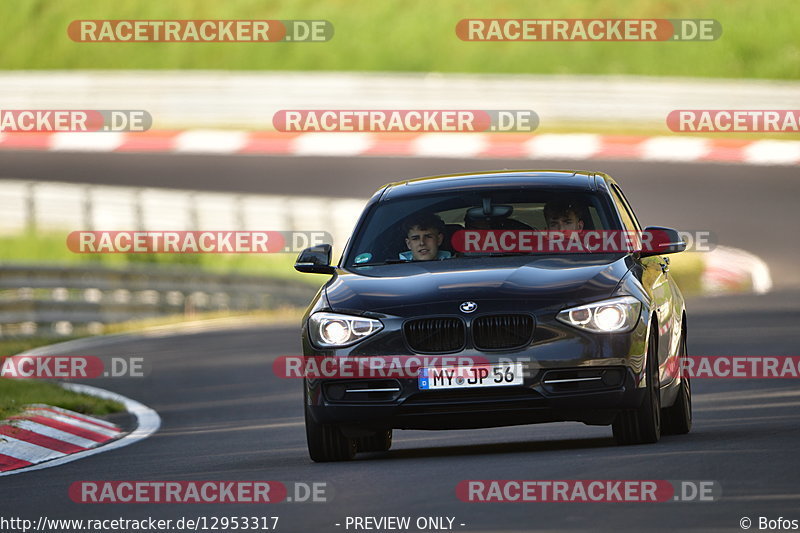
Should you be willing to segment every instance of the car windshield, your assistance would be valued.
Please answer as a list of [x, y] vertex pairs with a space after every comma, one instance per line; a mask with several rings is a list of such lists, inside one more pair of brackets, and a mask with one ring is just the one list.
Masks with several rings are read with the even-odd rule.
[[471, 235], [477, 229], [481, 235], [497, 231], [528, 232], [618, 229], [622, 227], [613, 208], [598, 194], [565, 189], [541, 188], [507, 188], [492, 190], [449, 191], [383, 201], [372, 206], [364, 221], [355, 231], [353, 243], [344, 262], [347, 267], [360, 267], [426, 260], [442, 260], [519, 254], [524, 252], [501, 249], [470, 252], [464, 248], [464, 234]]

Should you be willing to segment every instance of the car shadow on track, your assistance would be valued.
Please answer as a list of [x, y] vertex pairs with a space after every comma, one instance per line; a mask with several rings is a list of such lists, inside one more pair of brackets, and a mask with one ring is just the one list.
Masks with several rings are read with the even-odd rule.
[[481, 455], [519, 453], [527, 453], [589, 449], [617, 447], [612, 438], [588, 438], [584, 439], [566, 439], [539, 441], [503, 442], [488, 444], [472, 444], [452, 446], [426, 447], [392, 450], [388, 452], [358, 454], [357, 459], [379, 460], [455, 456]]

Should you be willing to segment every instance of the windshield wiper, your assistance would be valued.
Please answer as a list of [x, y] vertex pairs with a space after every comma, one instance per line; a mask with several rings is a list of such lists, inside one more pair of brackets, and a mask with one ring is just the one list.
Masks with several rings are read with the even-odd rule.
[[411, 263], [412, 261], [405, 260], [401, 259], [390, 259], [380, 262], [372, 262], [353, 264], [352, 267], [357, 268], [355, 267], [372, 266], [378, 266], [390, 264]]
[[495, 257], [516, 256], [539, 255], [528, 252], [488, 252], [484, 253], [478, 252], [471, 253], [467, 253], [459, 257], [468, 258], [474, 258]]

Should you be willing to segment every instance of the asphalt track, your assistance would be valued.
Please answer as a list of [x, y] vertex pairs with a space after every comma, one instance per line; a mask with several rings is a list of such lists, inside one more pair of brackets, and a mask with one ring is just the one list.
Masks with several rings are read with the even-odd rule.
[[[162, 429], [144, 442], [61, 466], [0, 479], [0, 516], [30, 518], [170, 518], [206, 516], [280, 516], [278, 532], [343, 531], [346, 516], [455, 516], [456, 531], [569, 530], [600, 531], [740, 531], [739, 518], [750, 517], [756, 531], [759, 517], [800, 519], [800, 458], [800, 391], [795, 380], [694, 380], [695, 426], [690, 435], [665, 437], [656, 445], [616, 447], [609, 428], [569, 423], [482, 430], [440, 432], [398, 431], [390, 453], [362, 455], [353, 463], [313, 464], [305, 450], [300, 383], [273, 376], [270, 362], [277, 356], [299, 352], [298, 328], [245, 328], [185, 335], [137, 338], [80, 351], [82, 355], [146, 357], [152, 372], [145, 378], [92, 380], [92, 384], [122, 393], [155, 408], [162, 417]], [[67, 175], [82, 183], [91, 179], [130, 184], [301, 194], [327, 192], [351, 196], [399, 177], [488, 168], [581, 167], [606, 171], [618, 178], [644, 223], [715, 230], [724, 243], [754, 251], [767, 260], [779, 289], [767, 295], [692, 299], [688, 301], [690, 354], [701, 355], [796, 355], [799, 337], [800, 291], [794, 266], [798, 255], [796, 240], [779, 241], [796, 234], [796, 168], [660, 164], [636, 162], [548, 162], [309, 158], [203, 158], [189, 161], [158, 156], [79, 156], [40, 154], [38, 167], [31, 158], [28, 175], [9, 171], [8, 161], [19, 163], [19, 155], [4, 153], [0, 157], [7, 177], [50, 179]], [[717, 480], [723, 489], [720, 501], [681, 503], [466, 503], [456, 499], [455, 484], [464, 479], [628, 479]], [[271, 505], [77, 504], [68, 499], [68, 486], [78, 480], [272, 480], [284, 482], [326, 482], [333, 498], [325, 503], [282, 503]], [[123, 172], [113, 157], [139, 163], [138, 169]], [[161, 179], [148, 183], [142, 165], [154, 172], [159, 162]], [[41, 168], [52, 164], [50, 176]]]
[[[655, 445], [616, 447], [609, 428], [570, 423], [481, 430], [440, 432], [396, 431], [395, 445], [389, 453], [366, 454], [349, 463], [314, 464], [308, 459], [304, 439], [300, 382], [273, 376], [270, 364], [276, 356], [297, 353], [298, 337], [296, 328], [253, 328], [154, 338], [140, 338], [76, 352], [85, 355], [144, 355], [152, 370], [148, 377], [92, 381], [152, 406], [162, 417], [162, 430], [141, 443], [54, 468], [0, 479], [1, 515], [30, 518], [143, 518], [148, 516], [175, 519], [185, 516], [280, 516], [279, 532], [340, 531], [347, 515], [454, 516], [462, 531], [538, 530], [735, 531], [742, 516], [799, 518], [800, 473], [800, 391], [795, 380], [695, 380], [695, 427], [689, 435], [665, 437]], [[723, 487], [720, 501], [681, 503], [466, 503], [456, 499], [455, 485], [463, 479], [631, 479], [716, 480]], [[798, 291], [689, 302], [690, 353], [708, 355], [797, 353]], [[68, 499], [69, 484], [81, 480], [256, 480], [326, 482], [334, 497], [327, 503], [280, 503], [271, 505], [77, 504]]]

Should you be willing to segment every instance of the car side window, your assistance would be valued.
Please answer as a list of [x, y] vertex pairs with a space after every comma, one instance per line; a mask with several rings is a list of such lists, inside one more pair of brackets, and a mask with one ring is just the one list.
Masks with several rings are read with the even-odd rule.
[[635, 212], [627, 198], [622, 190], [615, 184], [613, 187], [617, 192], [622, 200], [623, 204], [627, 209], [630, 216], [636, 225], [637, 229], [641, 230], [643, 228], [639, 222]]
[[620, 190], [614, 185], [611, 186], [612, 197], [626, 229], [636, 231], [641, 229], [638, 223], [623, 196], [622, 195]]

